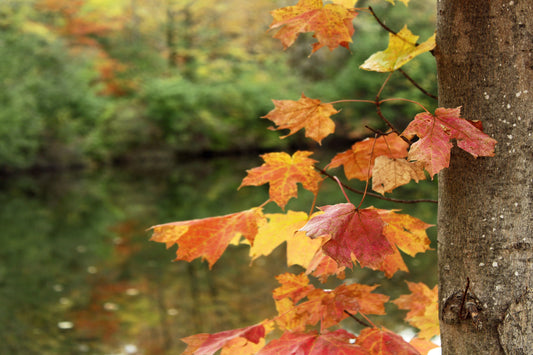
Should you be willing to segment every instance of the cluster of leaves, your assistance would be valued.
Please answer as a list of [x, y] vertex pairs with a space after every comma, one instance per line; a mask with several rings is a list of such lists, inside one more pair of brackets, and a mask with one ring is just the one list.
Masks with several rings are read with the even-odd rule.
[[[206, 259], [211, 268], [230, 244], [246, 243], [251, 245], [251, 258], [269, 254], [281, 242], [287, 242], [287, 264], [300, 264], [306, 271], [298, 275], [288, 273], [277, 276], [281, 287], [274, 290], [273, 296], [278, 314], [272, 318], [248, 327], [211, 334], [199, 334], [182, 339], [189, 345], [185, 354], [212, 354], [221, 349], [223, 354], [337, 354], [414, 354], [425, 353], [435, 346], [429, 340], [438, 333], [437, 286], [432, 289], [421, 283], [407, 283], [411, 292], [392, 301], [401, 309], [409, 310], [405, 319], [421, 332], [409, 343], [390, 331], [376, 326], [367, 316], [384, 314], [388, 296], [373, 292], [379, 285], [343, 284], [331, 290], [317, 288], [309, 283], [309, 274], [324, 282], [330, 275], [342, 279], [346, 268], [352, 268], [354, 264], [381, 271], [389, 278], [399, 270], [408, 271], [399, 250], [413, 257], [430, 249], [426, 230], [431, 226], [412, 216], [372, 207], [361, 208], [370, 187], [382, 195], [410, 182], [430, 178], [448, 166], [453, 143], [474, 156], [493, 156], [496, 141], [483, 133], [479, 122], [470, 122], [460, 117], [460, 108], [439, 108], [432, 114], [420, 104], [406, 99], [381, 99], [380, 95], [388, 77], [374, 100], [348, 100], [326, 103], [302, 95], [299, 100], [274, 100], [275, 108], [264, 117], [274, 122], [278, 129], [289, 129], [288, 136], [304, 129], [306, 136], [320, 144], [323, 139], [334, 132], [335, 124], [331, 117], [339, 111], [332, 105], [344, 102], [375, 104], [377, 114], [390, 128], [385, 132], [370, 128], [375, 136], [355, 143], [349, 150], [339, 153], [322, 169], [317, 167], [311, 151], [297, 151], [292, 155], [280, 152], [261, 155], [265, 164], [249, 170], [240, 187], [269, 184], [269, 200], [284, 210], [289, 200], [298, 194], [297, 183], [317, 196], [324, 176], [336, 180], [341, 188], [348, 186], [326, 171], [343, 166], [346, 179], [366, 180], [366, 187], [359, 205], [352, 204], [346, 195], [347, 202], [319, 207], [317, 212], [310, 214], [293, 211], [277, 214], [263, 214], [263, 205], [229, 215], [171, 223], [154, 226], [152, 240], [171, 246], [178, 244], [177, 260]], [[337, 1], [324, 5], [321, 0], [300, 0], [298, 4], [273, 11], [272, 29], [279, 29], [275, 36], [287, 47], [292, 45], [300, 33], [313, 31], [316, 41], [311, 52], [325, 46], [331, 49], [341, 46], [348, 47], [354, 32], [352, 21], [358, 14], [366, 12], [374, 14], [372, 8], [362, 9], [353, 8], [353, 1]], [[420, 54], [431, 51], [435, 46], [435, 35], [422, 43], [405, 27], [397, 34], [383, 25], [391, 34], [388, 48], [371, 56], [360, 67], [365, 70], [392, 73]], [[404, 101], [419, 105], [423, 109], [401, 133], [381, 112], [380, 105], [390, 101]], [[366, 328], [357, 336], [337, 327], [341, 320], [357, 314], [365, 319]], [[282, 336], [265, 344], [265, 336], [275, 328], [283, 332]]]

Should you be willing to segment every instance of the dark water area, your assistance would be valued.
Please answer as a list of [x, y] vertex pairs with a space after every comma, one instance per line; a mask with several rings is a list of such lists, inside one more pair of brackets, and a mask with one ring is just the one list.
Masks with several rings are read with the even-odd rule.
[[[210, 271], [199, 259], [191, 263], [173, 261], [176, 247], [167, 250], [163, 244], [150, 242], [150, 225], [227, 214], [258, 206], [269, 198], [267, 187], [246, 187], [236, 191], [247, 170], [262, 163], [257, 156], [192, 160], [171, 165], [154, 165], [147, 167], [8, 176], [0, 182], [0, 354], [177, 354], [186, 347], [179, 339], [193, 334], [215, 332], [254, 324], [276, 314], [271, 292], [278, 285], [274, 276], [288, 271], [301, 272], [298, 267], [287, 268], [283, 246], [268, 257], [258, 258], [251, 266], [248, 246], [230, 247]], [[389, 280], [380, 273], [358, 268], [348, 273], [345, 281], [383, 285], [377, 290], [395, 297], [408, 291], [404, 280], [425, 282], [432, 288], [436, 281], [436, 253], [434, 249], [415, 259], [404, 256], [412, 273], [399, 273]], [[369, 198], [366, 202], [382, 208], [398, 208], [429, 223], [436, 223], [436, 206], [432, 204], [399, 205]], [[425, 182], [399, 191], [410, 198], [436, 198], [436, 185]], [[345, 202], [336, 184], [327, 182], [319, 194], [317, 205]], [[406, 314], [391, 306], [392, 317], [373, 317], [373, 321], [393, 329], [405, 328], [400, 319]], [[314, 196], [300, 188], [301, 200], [289, 203], [288, 209], [308, 211]], [[357, 332], [358, 324], [348, 319], [342, 325]], [[435, 227], [428, 231], [435, 249]], [[324, 287], [334, 287], [343, 281], [331, 280]], [[282, 212], [274, 206], [267, 205], [267, 212]], [[353, 202], [360, 198], [355, 195], [349, 195]]]

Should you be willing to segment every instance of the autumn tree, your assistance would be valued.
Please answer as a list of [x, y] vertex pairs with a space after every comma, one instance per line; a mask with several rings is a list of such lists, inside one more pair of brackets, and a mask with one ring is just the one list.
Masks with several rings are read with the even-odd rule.
[[[188, 345], [187, 354], [237, 353], [242, 354], [413, 354], [426, 353], [434, 346], [428, 341], [439, 332], [439, 312], [442, 325], [443, 352], [452, 354], [505, 353], [527, 353], [532, 334], [530, 324], [533, 298], [531, 292], [531, 165], [527, 159], [530, 154], [531, 107], [529, 97], [531, 89], [531, 5], [519, 2], [481, 4], [471, 1], [439, 0], [437, 36], [421, 39], [406, 26], [400, 29], [389, 28], [371, 8], [354, 8], [354, 1], [299, 0], [297, 4], [272, 11], [273, 21], [270, 27], [286, 49], [292, 46], [301, 33], [314, 32], [311, 54], [323, 48], [349, 47], [355, 32], [353, 24], [360, 16], [372, 16], [389, 35], [389, 44], [385, 49], [371, 55], [359, 68], [389, 74], [374, 97], [325, 102], [302, 94], [298, 100], [273, 100], [274, 108], [264, 117], [274, 123], [277, 130], [289, 130], [288, 136], [304, 130], [305, 136], [319, 144], [335, 131], [334, 117], [341, 104], [372, 105], [388, 129], [367, 127], [372, 136], [335, 155], [325, 167], [311, 157], [312, 151], [276, 152], [262, 155], [265, 164], [249, 170], [240, 187], [269, 185], [270, 199], [261, 205], [227, 215], [154, 226], [152, 240], [171, 246], [178, 244], [177, 260], [206, 259], [210, 267], [218, 260], [230, 243], [250, 243], [252, 259], [268, 253], [278, 244], [286, 241], [288, 265], [299, 264], [306, 270], [300, 274], [285, 273], [276, 277], [281, 286], [273, 291], [273, 296], [278, 315], [247, 327], [210, 334], [198, 334], [183, 339]], [[331, 290], [315, 287], [308, 278], [315, 277], [322, 281], [332, 276], [342, 279], [346, 268], [361, 267], [382, 271], [387, 277], [408, 269], [400, 252], [413, 256], [428, 250], [427, 223], [396, 210], [380, 209], [367, 205], [366, 197], [370, 195], [401, 203], [416, 202], [394, 199], [385, 195], [414, 180], [432, 179], [439, 175], [439, 234], [440, 298], [436, 289], [420, 283], [408, 283], [410, 293], [391, 301], [408, 312], [405, 319], [420, 332], [409, 344], [396, 334], [373, 323], [372, 315], [384, 315], [389, 296], [375, 291], [377, 285], [343, 284]], [[383, 97], [384, 89], [393, 74], [399, 73], [428, 96], [434, 97], [402, 70], [403, 65], [419, 56], [431, 52], [437, 59], [440, 96], [435, 111], [407, 98]], [[289, 200], [298, 196], [297, 184], [317, 195], [325, 178], [336, 182], [347, 200], [330, 206], [311, 206], [310, 212], [284, 211]], [[401, 130], [383, 114], [381, 107], [392, 102], [418, 105], [421, 111]], [[366, 327], [357, 335], [339, 328], [338, 323], [349, 316]], [[263, 214], [263, 206], [271, 202], [279, 206], [283, 213]], [[265, 345], [265, 336], [275, 327], [283, 333]], [[367, 183], [361, 192], [351, 186], [350, 179]], [[342, 166], [346, 182], [332, 175]], [[359, 194], [356, 202], [351, 202], [346, 190]]]

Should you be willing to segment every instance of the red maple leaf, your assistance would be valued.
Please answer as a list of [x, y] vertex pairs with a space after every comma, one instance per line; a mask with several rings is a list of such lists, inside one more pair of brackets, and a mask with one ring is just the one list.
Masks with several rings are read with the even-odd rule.
[[336, 331], [319, 334], [315, 331], [305, 333], [297, 332], [286, 332], [278, 339], [273, 340], [266, 346], [258, 352], [258, 355], [302, 354], [309, 355], [334, 355], [338, 354], [345, 355], [368, 355], [369, 353], [364, 349], [357, 345], [353, 344], [356, 336], [342, 329]]
[[248, 327], [225, 331], [213, 334], [202, 333], [180, 339], [189, 345], [183, 354], [186, 355], [211, 355], [232, 341], [237, 338], [243, 338], [256, 344], [265, 336], [265, 328], [263, 324], [257, 324]]
[[339, 112], [330, 104], [325, 104], [317, 99], [311, 99], [302, 94], [302, 96], [298, 101], [288, 100], [272, 100], [275, 106], [275, 108], [262, 118], [268, 118], [276, 124], [278, 130], [283, 129], [290, 129], [290, 133], [280, 138], [284, 138], [291, 135], [304, 128], [306, 131], [305, 136], [314, 140], [320, 144], [323, 138], [334, 132], [335, 126], [334, 122], [329, 117]]
[[323, 180], [320, 175], [314, 168], [315, 160], [307, 158], [314, 153], [307, 151], [297, 151], [291, 156], [284, 152], [264, 154], [260, 156], [264, 159], [265, 163], [259, 167], [254, 168], [247, 171], [248, 175], [243, 180], [239, 188], [252, 185], [257, 186], [267, 183], [270, 184], [269, 194], [271, 199], [283, 209], [290, 198], [297, 196], [297, 183], [301, 183], [304, 188], [316, 194], [318, 192], [319, 182]]
[[357, 209], [352, 203], [342, 203], [340, 204], [319, 207], [324, 213], [311, 218], [307, 224], [299, 230], [305, 231], [311, 238], [328, 235], [332, 238], [324, 244], [323, 249], [326, 254], [343, 266], [352, 267], [353, 256], [364, 267], [378, 268], [386, 256], [391, 255], [394, 251], [391, 245], [383, 233], [384, 223], [375, 209]]
[[340, 45], [347, 48], [352, 41], [352, 37], [354, 32], [352, 21], [356, 16], [357, 12], [344, 6], [337, 4], [327, 4], [324, 6], [322, 0], [299, 0], [297, 5], [285, 7], [272, 11], [273, 21], [269, 29], [281, 28], [274, 37], [279, 39], [284, 46], [286, 48], [292, 45], [300, 33], [310, 32], [314, 32], [314, 36], [318, 42], [313, 44], [312, 54], [325, 45], [332, 50]]
[[414, 119], [401, 134], [409, 139], [417, 135], [420, 139], [411, 146], [408, 156], [409, 160], [421, 161], [432, 177], [441, 170], [449, 166], [450, 158], [450, 152], [453, 145], [451, 141], [455, 139], [459, 148], [461, 148], [475, 157], [482, 156], [494, 156], [494, 147], [497, 142], [479, 129], [469, 121], [460, 117], [460, 107], [453, 109], [441, 108], [437, 108], [434, 115], [427, 112], [417, 114]]
[[361, 332], [356, 341], [356, 344], [369, 351], [370, 354], [381, 355], [420, 355], [417, 349], [407, 342], [400, 336], [389, 331], [376, 328], [364, 328]]
[[252, 244], [260, 225], [266, 222], [261, 209], [259, 208], [252, 209], [227, 215], [186, 221], [167, 223], [150, 227], [154, 232], [150, 240], [158, 242], [165, 243], [168, 248], [175, 244], [179, 245], [176, 260], [185, 260], [190, 262], [196, 258], [201, 257], [207, 259], [210, 268], [221, 256], [233, 238], [239, 235], [243, 236]]
[[395, 133], [391, 133], [377, 138], [368, 138], [362, 141], [356, 143], [347, 151], [337, 154], [327, 166], [326, 168], [329, 169], [344, 165], [345, 176], [349, 179], [355, 178], [364, 181], [371, 177], [375, 159], [380, 156], [385, 156], [393, 159], [406, 157], [408, 153], [407, 150], [410, 145]]

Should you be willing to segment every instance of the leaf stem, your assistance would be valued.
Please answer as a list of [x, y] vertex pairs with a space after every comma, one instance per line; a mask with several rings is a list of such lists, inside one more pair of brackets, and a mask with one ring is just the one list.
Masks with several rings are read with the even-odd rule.
[[330, 102], [329, 103], [329, 104], [333, 104], [349, 102], [362, 103], [368, 103], [375, 104], [375, 101], [370, 100], [354, 99], [344, 99], [342, 100], [338, 100]]
[[364, 193], [359, 204], [356, 209], [358, 210], [361, 206], [365, 198], [368, 191], [369, 181], [370, 181], [371, 169], [372, 160], [374, 155], [374, 151], [375, 145], [378, 135], [376, 133], [374, 139], [371, 150], [371, 152], [368, 164], [367, 173], [366, 183], [365, 186]]
[[[393, 198], [386, 197], [372, 192], [367, 192], [367, 195], [375, 198], [391, 202], [398, 203], [406, 204], [425, 203], [438, 203], [438, 201], [430, 199], [405, 200]], [[364, 194], [364, 192], [357, 189], [351, 187], [341, 182], [342, 185], [345, 189], [358, 194]], [[320, 173], [329, 178], [335, 180], [333, 176], [321, 168], [315, 167]]]
[[423, 105], [416, 101], [411, 100], [403, 98], [387, 98], [389, 99], [384, 99], [379, 102], [380, 104], [385, 102], [396, 101], [400, 101], [409, 102], [417, 105], [422, 108], [422, 109], [428, 113], [430, 113]]
[[[312, 214], [316, 205], [317, 198], [318, 196], [318, 191], [315, 195], [314, 193], [314, 197], [308, 216], [310, 217]], [[318, 189], [319, 191], [322, 185], [324, 180], [320, 181]]]
[[343, 185], [340, 181], [336, 176], [333, 176], [333, 178], [338, 184], [342, 192], [348, 203], [352, 203], [351, 202], [348, 197], [343, 187]]

